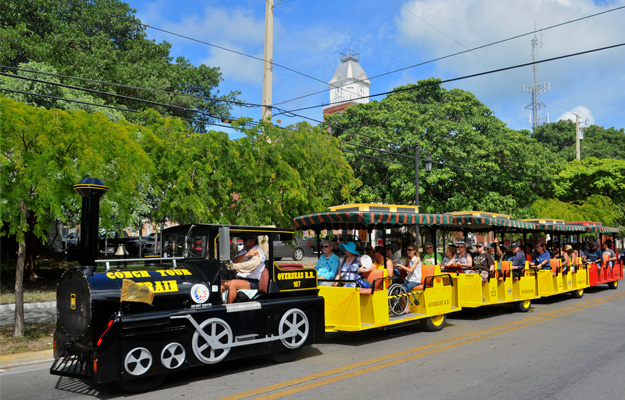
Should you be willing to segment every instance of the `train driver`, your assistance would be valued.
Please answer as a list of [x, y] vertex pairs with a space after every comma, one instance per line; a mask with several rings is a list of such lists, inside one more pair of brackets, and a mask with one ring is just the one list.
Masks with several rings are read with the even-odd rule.
[[244, 244], [244, 248], [233, 258], [233, 269], [237, 271], [236, 279], [226, 281], [222, 281], [221, 286], [222, 293], [228, 289], [227, 304], [233, 303], [239, 289], [258, 289], [261, 276], [265, 266], [266, 257], [262, 249], [258, 244], [258, 236], [252, 233], [248, 233], [243, 236]]

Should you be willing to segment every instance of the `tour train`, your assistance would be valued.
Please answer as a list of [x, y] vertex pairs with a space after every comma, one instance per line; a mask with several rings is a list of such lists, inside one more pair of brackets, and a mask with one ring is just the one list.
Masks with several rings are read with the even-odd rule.
[[[422, 285], [410, 291], [386, 275], [386, 269], [376, 269], [367, 274], [372, 288], [318, 286], [316, 271], [298, 264], [275, 264], [273, 254], [273, 238], [284, 240], [294, 233], [294, 229], [206, 224], [181, 225], [163, 230], [163, 257], [135, 259], [97, 259], [99, 199], [108, 189], [99, 179], [88, 178], [73, 187], [82, 197], [81, 245], [67, 257], [80, 262], [78, 267], [68, 269], [60, 279], [57, 295], [57, 327], [54, 334], [54, 361], [50, 370], [52, 374], [83, 379], [96, 383], [115, 382], [129, 391], [144, 391], [158, 387], [169, 373], [237, 358], [265, 354], [278, 363], [296, 359], [303, 346], [323, 342], [326, 332], [357, 331], [419, 321], [428, 331], [443, 329], [447, 314], [466, 308], [508, 303], [521, 311], [527, 311], [534, 299], [568, 292], [580, 298], [585, 288], [606, 283], [614, 289], [623, 275], [622, 262], [582, 265], [574, 272], [562, 273], [554, 259], [555, 276], [549, 271], [526, 268], [523, 276], [515, 281], [508, 273], [510, 264], [502, 263], [500, 275], [483, 282], [479, 274], [442, 271], [439, 265], [423, 265]], [[617, 233], [617, 229], [597, 225], [565, 224], [560, 221], [516, 221], [501, 215], [477, 213], [421, 214], [411, 206], [348, 205], [333, 208], [327, 212], [306, 215], [294, 218], [295, 229], [320, 231], [335, 229], [385, 230], [415, 225], [430, 231], [436, 248], [436, 230], [484, 232], [489, 231], [512, 234], [545, 233], [552, 235], [578, 235], [585, 233]], [[266, 261], [258, 290], [240, 293], [233, 304], [225, 304], [220, 281], [228, 278], [233, 257], [238, 249], [237, 238], [256, 235], [265, 247]]]

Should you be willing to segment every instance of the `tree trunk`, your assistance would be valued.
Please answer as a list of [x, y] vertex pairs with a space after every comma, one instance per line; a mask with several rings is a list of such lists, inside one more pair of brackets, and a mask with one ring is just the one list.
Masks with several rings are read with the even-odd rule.
[[[24, 302], [23, 289], [24, 273], [26, 257], [26, 239], [24, 234], [24, 236], [18, 245], [18, 253], [16, 269], [15, 294], [15, 316], [14, 337], [24, 337]], [[22, 199], [19, 203], [22, 222], [25, 223], [27, 216], [27, 207], [25, 202]]]

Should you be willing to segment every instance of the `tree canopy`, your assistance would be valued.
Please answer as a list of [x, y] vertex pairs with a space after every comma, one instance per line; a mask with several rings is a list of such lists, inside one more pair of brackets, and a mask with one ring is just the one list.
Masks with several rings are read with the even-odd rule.
[[[222, 79], [219, 69], [203, 65], [195, 66], [182, 56], [174, 60], [169, 54], [171, 45], [166, 42], [157, 43], [147, 38], [144, 25], [135, 16], [136, 11], [120, 0], [97, 0], [93, 1], [75, 0], [7, 0], [0, 9], [0, 66], [18, 67], [23, 63], [34, 61], [48, 64], [61, 74], [126, 85], [179, 93], [175, 95], [154, 91], [145, 91], [128, 87], [112, 86], [96, 82], [79, 82], [82, 87], [169, 104], [188, 109], [197, 109], [200, 113], [179, 108], [161, 107], [127, 99], [99, 95], [105, 103], [126, 108], [140, 110], [156, 108], [161, 114], [202, 121], [193, 124], [196, 130], [205, 131], [204, 122], [219, 120], [229, 114], [230, 104], [220, 100], [234, 100], [239, 93], [233, 92], [222, 96], [217, 88]], [[126, 113], [127, 119], [134, 120], [135, 116], [131, 113]], [[187, 95], [205, 96], [208, 100]], [[48, 81], [49, 77], [39, 76]], [[78, 84], [70, 79], [69, 83]]]
[[[405, 204], [414, 203], [415, 193], [414, 164], [415, 146], [419, 146], [420, 160], [420, 207], [423, 212], [443, 212], [467, 209], [508, 213], [520, 217], [531, 214], [529, 207], [533, 201], [551, 190], [550, 178], [557, 170], [552, 160], [552, 154], [522, 132], [511, 130], [471, 93], [458, 89], [446, 90], [433, 78], [414, 85], [397, 88], [383, 100], [347, 108], [344, 113], [327, 116], [327, 125], [340, 140], [342, 148], [348, 151], [346, 157], [363, 185], [355, 194], [357, 201]], [[435, 162], [431, 174], [425, 174], [423, 159], [429, 154]]]

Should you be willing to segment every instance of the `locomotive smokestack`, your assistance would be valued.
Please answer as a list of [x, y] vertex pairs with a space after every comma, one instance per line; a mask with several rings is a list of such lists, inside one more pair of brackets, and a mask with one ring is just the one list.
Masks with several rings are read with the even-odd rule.
[[73, 187], [82, 197], [81, 232], [81, 245], [80, 264], [83, 266], [93, 266], [97, 257], [98, 251], [99, 206], [101, 197], [109, 190], [100, 179], [94, 178], [86, 178]]

